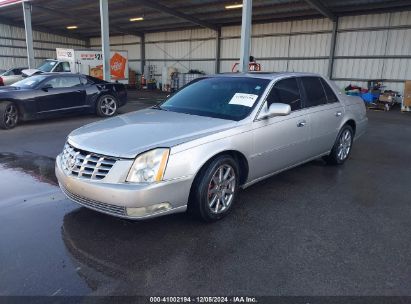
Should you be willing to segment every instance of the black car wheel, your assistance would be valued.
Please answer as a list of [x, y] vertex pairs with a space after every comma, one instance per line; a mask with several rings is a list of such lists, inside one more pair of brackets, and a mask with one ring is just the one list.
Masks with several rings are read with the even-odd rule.
[[18, 122], [18, 111], [17, 107], [14, 103], [10, 102], [0, 102], [0, 128], [5, 129], [10, 129], [14, 128], [17, 124]]
[[330, 154], [323, 159], [329, 164], [336, 165], [340, 165], [344, 163], [348, 158], [350, 154], [352, 148], [354, 133], [352, 127], [348, 125], [344, 125], [338, 134], [337, 139], [334, 145]]
[[223, 155], [216, 158], [200, 171], [194, 182], [190, 196], [188, 207], [189, 212], [207, 222], [217, 221], [227, 215], [231, 210], [238, 191], [239, 173], [238, 166], [235, 160], [231, 156]]
[[110, 117], [115, 115], [117, 111], [118, 105], [116, 98], [110, 95], [103, 95], [98, 99], [96, 111], [99, 116], [104, 117]]

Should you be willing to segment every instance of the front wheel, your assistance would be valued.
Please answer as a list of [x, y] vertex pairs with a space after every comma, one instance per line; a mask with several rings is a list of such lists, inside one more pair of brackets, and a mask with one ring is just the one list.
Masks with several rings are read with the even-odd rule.
[[193, 186], [188, 207], [189, 211], [206, 222], [211, 222], [219, 220], [229, 213], [235, 200], [238, 191], [239, 173], [238, 166], [236, 162], [232, 157], [223, 155], [216, 158], [206, 167], [201, 170], [195, 180]]
[[18, 111], [17, 107], [14, 103], [10, 102], [0, 102], [0, 128], [5, 129], [11, 129], [15, 127], [17, 125], [18, 121]]
[[117, 111], [118, 105], [117, 99], [110, 95], [104, 95], [99, 98], [97, 103], [96, 110], [97, 114], [102, 117], [110, 117], [115, 115]]
[[346, 124], [340, 131], [337, 137], [337, 139], [333, 147], [331, 152], [325, 159], [327, 163], [335, 165], [340, 165], [344, 163], [348, 158], [350, 154], [352, 148], [353, 140], [354, 133], [352, 127]]

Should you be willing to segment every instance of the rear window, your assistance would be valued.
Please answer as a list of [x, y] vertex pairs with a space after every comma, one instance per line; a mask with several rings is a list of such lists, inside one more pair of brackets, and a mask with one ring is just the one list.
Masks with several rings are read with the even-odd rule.
[[91, 84], [104, 84], [108, 83], [108, 82], [98, 78], [90, 76], [86, 76], [87, 80], [88, 83]]
[[306, 98], [305, 107], [307, 108], [322, 105], [327, 103], [327, 99], [323, 86], [319, 77], [301, 77], [301, 81], [304, 88], [306, 94]]

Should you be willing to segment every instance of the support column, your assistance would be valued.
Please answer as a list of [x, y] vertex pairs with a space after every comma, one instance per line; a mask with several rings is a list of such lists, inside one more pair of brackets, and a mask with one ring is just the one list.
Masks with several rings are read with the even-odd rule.
[[27, 50], [28, 67], [31, 69], [31, 68], [35, 68], [34, 59], [33, 37], [32, 29], [31, 14], [32, 8], [31, 3], [27, 2], [23, 1], [25, 2], [22, 2], [23, 8], [24, 21], [25, 27], [25, 31]]
[[239, 68], [240, 72], [248, 72], [249, 59], [250, 55], [251, 35], [252, 8], [252, 0], [243, 0], [242, 17], [241, 35], [240, 58], [240, 63]]
[[109, 28], [108, 5], [108, 0], [100, 0], [100, 12], [101, 34], [102, 51], [103, 59], [103, 74], [104, 80], [109, 81], [110, 81], [111, 77], [110, 70], [110, 49], [109, 32]]
[[216, 49], [215, 54], [216, 52], [215, 67], [215, 72], [216, 74], [220, 72], [220, 59], [221, 41], [221, 27], [219, 27], [216, 32]]
[[334, 22], [333, 20], [333, 27], [332, 32], [330, 49], [329, 62], [328, 71], [327, 75], [329, 79], [332, 79], [333, 75], [334, 59], [335, 55], [336, 41], [338, 33], [338, 18], [337, 16]]
[[145, 60], [145, 34], [143, 33], [140, 37], [140, 47], [141, 65], [141, 72], [142, 76], [144, 74]]

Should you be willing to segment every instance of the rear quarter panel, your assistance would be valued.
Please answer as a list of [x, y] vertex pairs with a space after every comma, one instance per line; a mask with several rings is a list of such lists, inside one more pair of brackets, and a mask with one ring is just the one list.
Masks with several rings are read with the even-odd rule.
[[345, 109], [345, 113], [343, 123], [347, 123], [346, 122], [351, 119], [355, 121], [356, 126], [355, 139], [357, 139], [362, 135], [363, 135], [366, 130], [367, 125], [368, 121], [365, 104], [361, 98], [356, 96], [349, 96], [341, 93], [340, 97], [343, 103]]
[[119, 105], [120, 107], [126, 104], [127, 102], [127, 90], [125, 85], [120, 83], [115, 83], [117, 84], [109, 84], [111, 85], [111, 89], [117, 98], [119, 102]]
[[356, 125], [355, 140], [365, 133], [368, 123], [367, 113], [365, 105], [363, 101], [360, 97], [356, 96], [350, 96], [343, 93], [333, 81], [327, 81], [332, 87], [344, 107], [344, 119], [342, 120], [340, 128], [346, 123], [350, 120], [354, 120]]
[[97, 102], [100, 97], [107, 94], [114, 95], [112, 96], [116, 97], [119, 103], [119, 107], [124, 106], [127, 102], [127, 91], [125, 85], [121, 84], [113, 83], [100, 83], [91, 85], [86, 88], [87, 98], [87, 105], [94, 111]]

